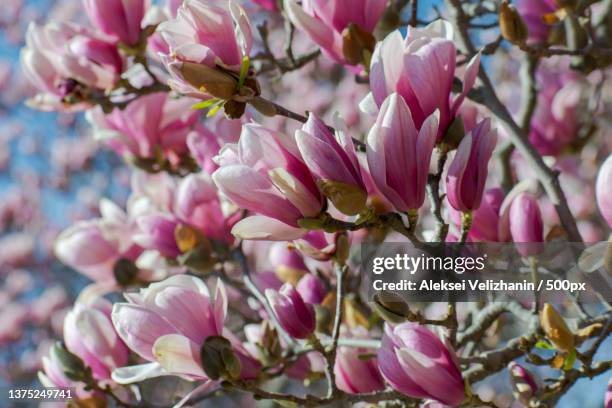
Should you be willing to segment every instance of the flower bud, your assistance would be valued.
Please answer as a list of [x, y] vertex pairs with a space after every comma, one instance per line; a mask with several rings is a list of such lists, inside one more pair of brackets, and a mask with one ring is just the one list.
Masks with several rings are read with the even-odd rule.
[[180, 64], [179, 72], [181, 76], [191, 85], [204, 93], [223, 100], [230, 100], [236, 93], [238, 86], [238, 82], [234, 77], [215, 68], [211, 68], [205, 65], [188, 62], [184, 62]]
[[612, 185], [612, 155], [610, 155], [604, 162], [601, 167], [598, 174], [596, 184], [596, 200], [601, 214], [611, 228], [612, 228], [612, 190], [609, 185]]
[[557, 350], [564, 352], [569, 352], [573, 350], [575, 345], [574, 335], [567, 325], [564, 320], [555, 309], [554, 307], [547, 303], [546, 303], [540, 313], [540, 323], [545, 333], [548, 340], [554, 345]]
[[240, 377], [241, 369], [241, 364], [239, 359], [234, 353], [230, 341], [221, 336], [210, 336], [205, 341], [201, 349], [201, 361], [203, 369], [207, 376], [213, 380], [217, 380], [221, 378], [236, 379]]
[[366, 205], [367, 194], [365, 190], [355, 185], [331, 180], [320, 180], [316, 183], [322, 192], [334, 205], [338, 210], [344, 214], [351, 215], [355, 215], [362, 211]]
[[540, 209], [535, 197], [528, 193], [520, 193], [512, 202], [510, 206], [509, 219], [510, 232], [513, 240], [516, 244], [517, 250], [523, 257], [538, 255], [543, 249], [541, 244], [544, 240], [543, 233], [543, 222]]
[[316, 322], [314, 309], [312, 305], [304, 302], [302, 297], [291, 284], [285, 283], [278, 292], [271, 289], [266, 289], [266, 295], [271, 306], [280, 324], [287, 333], [291, 336], [300, 339], [307, 339], [314, 331]]
[[534, 379], [532, 373], [520, 365], [512, 361], [508, 366], [514, 396], [519, 401], [526, 406], [528, 406], [530, 400], [534, 395], [537, 390], [537, 384]]
[[604, 399], [604, 408], [612, 408], [612, 378], [611, 378], [608, 383], [608, 384]]
[[375, 311], [385, 320], [391, 323], [401, 323], [405, 321], [407, 316], [411, 313], [407, 304], [401, 296], [393, 292], [382, 291], [374, 295], [372, 304]]
[[319, 278], [312, 274], [308, 273], [301, 278], [297, 284], [296, 289], [301, 295], [305, 302], [312, 304], [320, 304], [325, 297], [327, 292], [323, 283]]
[[499, 22], [501, 34], [505, 39], [514, 44], [523, 44], [526, 40], [528, 36], [528, 29], [523, 19], [514, 6], [509, 4], [506, 0], [500, 5], [499, 14]]

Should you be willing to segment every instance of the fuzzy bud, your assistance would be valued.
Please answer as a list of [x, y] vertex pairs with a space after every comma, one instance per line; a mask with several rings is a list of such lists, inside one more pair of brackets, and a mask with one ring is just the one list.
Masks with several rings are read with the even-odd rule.
[[567, 325], [562, 316], [561, 317], [554, 307], [547, 303], [546, 302], [540, 314], [540, 322], [548, 340], [554, 345], [557, 350], [564, 352], [569, 352], [573, 350], [575, 345], [575, 340], [574, 335]]

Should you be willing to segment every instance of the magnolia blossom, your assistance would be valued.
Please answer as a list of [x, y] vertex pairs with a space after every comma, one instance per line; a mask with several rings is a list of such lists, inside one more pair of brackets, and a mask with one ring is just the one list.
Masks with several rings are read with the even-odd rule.
[[422, 206], [425, 198], [425, 191], [430, 162], [438, 128], [438, 113], [432, 114], [421, 125], [419, 130], [415, 125], [412, 114], [405, 100], [398, 93], [392, 93], [383, 102], [375, 124], [371, 129], [367, 137], [367, 160], [371, 176], [380, 193], [399, 211], [416, 210]]
[[382, 345], [378, 352], [378, 362], [381, 373], [387, 382], [396, 390], [411, 397], [432, 399], [449, 406], [458, 406], [465, 398], [464, 384], [456, 355], [449, 345], [442, 342], [439, 337], [425, 327], [409, 322], [393, 326], [385, 323], [385, 333], [382, 340]]
[[43, 26], [31, 22], [26, 35], [26, 47], [21, 50], [21, 65], [27, 78], [40, 93], [29, 104], [43, 110], [54, 110], [70, 104], [72, 109], [81, 109], [86, 107], [82, 103], [86, 98], [89, 87], [105, 90], [113, 88], [119, 79], [124, 65], [123, 59], [114, 45], [98, 37], [88, 29], [71, 23], [53, 23]]
[[281, 326], [291, 336], [300, 339], [307, 339], [314, 331], [316, 322], [314, 309], [312, 305], [305, 302], [301, 295], [291, 284], [288, 283], [283, 285], [279, 291], [277, 292], [272, 289], [265, 289], [266, 296]]
[[59, 260], [96, 282], [113, 282], [115, 278], [113, 272], [116, 263], [121, 259], [135, 261], [142, 252], [142, 248], [135, 244], [131, 237], [135, 227], [134, 223], [124, 211], [111, 201], [105, 199], [100, 202], [101, 218], [92, 220], [77, 222], [62, 232], [56, 239], [54, 251]]
[[[177, 17], [159, 25], [158, 30], [169, 47], [169, 53], [162, 58], [172, 78], [168, 83], [177, 92], [201, 98], [207, 98], [211, 95], [229, 100], [233, 94], [232, 79], [219, 71], [211, 72], [210, 68], [218, 66], [237, 72], [242, 63], [244, 57], [249, 55], [252, 44], [252, 37], [250, 23], [244, 10], [232, 0], [215, 0], [211, 1], [197, 0], [185, 0], [178, 10]], [[228, 87], [223, 87], [222, 79], [228, 82]], [[209, 75], [215, 75], [208, 80]]]
[[95, 26], [104, 33], [127, 45], [135, 45], [140, 41], [141, 23], [150, 4], [150, 0], [83, 0], [83, 4], [88, 17]]
[[81, 358], [85, 365], [91, 368], [93, 377], [98, 380], [110, 380], [110, 376], [113, 369], [126, 365], [128, 360], [128, 350], [126, 346], [116, 333], [111, 321], [112, 304], [103, 298], [96, 297], [91, 299], [79, 299], [72, 310], [66, 316], [64, 322], [64, 332], [63, 336], [66, 347], [69, 351]]
[[596, 194], [597, 202], [600, 212], [611, 228], [612, 228], [612, 161], [612, 155], [609, 155], [602, 165], [597, 176], [596, 187]]
[[236, 236], [247, 239], [287, 240], [301, 237], [307, 232], [299, 227], [298, 222], [301, 218], [318, 216], [323, 207], [324, 201], [308, 169], [301, 158], [295, 142], [280, 133], [256, 124], [243, 125], [243, 130], [238, 144], [225, 145], [216, 161], [221, 166], [213, 175], [213, 179], [221, 192], [241, 208], [249, 210], [260, 215], [250, 216], [240, 221], [233, 227], [232, 232]]
[[447, 196], [450, 203], [457, 210], [465, 212], [479, 208], [488, 174], [488, 165], [497, 140], [497, 132], [491, 128], [490, 119], [484, 119], [470, 133], [463, 138], [449, 167], [446, 179]]
[[309, 0], [303, 1], [301, 6], [294, 0], [285, 0], [284, 5], [290, 19], [299, 29], [307, 33], [311, 40], [318, 44], [326, 55], [338, 63], [349, 65], [356, 65], [362, 62], [363, 58], [362, 52], [372, 52], [369, 46], [376, 42], [372, 34], [375, 27], [385, 11], [387, 4], [387, 0], [359, 0], [355, 1], [337, 0]]
[[352, 140], [344, 128], [343, 124], [339, 121], [335, 137], [327, 127], [324, 122], [314, 115], [310, 113], [308, 120], [301, 129], [296, 132], [296, 141], [301, 154], [304, 161], [314, 176], [320, 188], [338, 210], [347, 215], [354, 215], [360, 212], [365, 205], [367, 196], [366, 188], [362, 179], [360, 167]]
[[437, 141], [441, 140], [445, 132], [454, 119], [467, 93], [474, 86], [480, 63], [480, 53], [468, 62], [464, 72], [462, 92], [454, 98], [451, 97], [452, 84], [456, 74], [456, 47], [453, 41], [453, 29], [449, 22], [438, 20], [423, 28], [408, 27], [405, 38], [398, 29], [393, 32], [377, 45], [372, 59], [369, 77], [371, 92], [362, 102], [361, 106], [364, 111], [373, 113], [381, 106], [389, 95], [396, 92], [404, 99], [411, 112], [414, 124], [418, 130], [431, 115], [439, 109], [440, 115]]
[[88, 111], [87, 117], [94, 129], [94, 136], [105, 143], [120, 155], [138, 163], [140, 159], [157, 159], [160, 154], [174, 166], [178, 166], [188, 150], [187, 143], [187, 136], [193, 131], [199, 112], [189, 108], [195, 102], [187, 98], [174, 99], [170, 94], [160, 92], [141, 97], [132, 102], [124, 110], [116, 109], [107, 115], [99, 108]]
[[151, 363], [114, 370], [112, 377], [117, 383], [128, 383], [162, 375], [173, 374], [192, 380], [209, 380], [203, 369], [200, 357], [200, 350], [206, 339], [211, 336], [223, 336], [230, 339], [235, 353], [241, 362], [241, 378], [254, 378], [258, 369], [258, 364], [246, 351], [234, 336], [223, 327], [227, 311], [227, 297], [222, 282], [218, 281], [214, 295], [210, 293], [209, 289], [201, 279], [185, 275], [176, 275], [161, 282], [155, 283], [137, 293], [126, 293], [127, 303], [117, 303], [113, 305], [112, 320], [119, 335], [131, 350]]
[[[359, 393], [366, 393], [384, 390], [385, 387], [383, 378], [378, 368], [378, 362], [376, 357], [370, 357], [364, 358], [366, 355], [371, 353], [371, 349], [344, 347], [340, 346], [337, 351], [334, 367], [334, 371], [336, 379], [336, 385], [343, 391], [354, 394]], [[351, 330], [344, 328], [342, 334], [343, 338], [349, 337], [363, 339], [368, 339], [368, 334], [365, 328], [359, 326]]]
[[321, 279], [312, 274], [307, 273], [300, 279], [296, 286], [296, 290], [301, 296], [304, 301], [311, 304], [320, 304], [324, 299], [327, 294], [327, 291]]
[[542, 215], [537, 201], [535, 197], [529, 193], [521, 193], [511, 202], [509, 210], [509, 228], [512, 239], [516, 244], [518, 252], [523, 256], [529, 256], [538, 254], [542, 249], [541, 244], [544, 240]]

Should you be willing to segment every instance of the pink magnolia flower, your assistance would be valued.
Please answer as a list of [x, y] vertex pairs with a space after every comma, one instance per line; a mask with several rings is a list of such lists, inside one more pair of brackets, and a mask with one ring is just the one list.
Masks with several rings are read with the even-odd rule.
[[367, 160], [372, 179], [382, 195], [399, 211], [416, 210], [422, 206], [425, 198], [426, 182], [432, 153], [438, 129], [438, 113], [432, 114], [421, 124], [420, 131], [415, 125], [412, 114], [405, 100], [398, 93], [392, 93], [383, 102], [375, 124], [371, 129], [367, 137]]
[[555, 0], [516, 0], [516, 7], [528, 27], [528, 41], [536, 43], [543, 43], [548, 41], [552, 26], [544, 21], [544, 16], [553, 13], [557, 10], [557, 6]]
[[541, 252], [542, 248], [540, 244], [544, 241], [542, 215], [537, 201], [535, 197], [528, 193], [522, 193], [513, 199], [509, 209], [509, 228], [512, 239], [516, 244], [518, 252], [523, 256], [529, 256], [536, 255]]
[[355, 65], [354, 61], [347, 61], [345, 50], [346, 42], [343, 38], [350, 24], [356, 25], [361, 31], [371, 34], [386, 9], [387, 0], [359, 0], [355, 1], [337, 0], [309, 0], [303, 1], [301, 6], [294, 0], [285, 0], [284, 5], [289, 17], [295, 26], [306, 33], [315, 43], [319, 45], [327, 56], [339, 63], [349, 65]]
[[572, 73], [567, 66], [567, 61], [560, 61], [555, 61], [565, 67], [561, 69], [550, 66], [542, 66], [538, 69], [537, 76], [539, 90], [537, 103], [530, 126], [529, 139], [541, 155], [559, 155], [565, 147], [575, 139], [579, 128], [578, 113], [578, 106], [580, 102], [582, 85], [578, 81], [576, 74]]
[[245, 11], [232, 0], [227, 1], [223, 0], [206, 1], [202, 0], [185, 0], [179, 9], [176, 18], [162, 23], [158, 26], [158, 31], [169, 46], [169, 54], [164, 56], [163, 60], [172, 78], [169, 82], [170, 86], [178, 92], [202, 98], [208, 98], [209, 94], [202, 90], [191, 75], [184, 73], [197, 70], [197, 64], [212, 68], [219, 66], [238, 72], [244, 57], [249, 55], [252, 44], [251, 26]]
[[95, 379], [102, 381], [110, 380], [111, 370], [126, 365], [128, 360], [128, 350], [126, 346], [116, 333], [111, 321], [111, 314], [112, 304], [105, 299], [100, 297], [89, 299], [79, 299], [72, 310], [66, 316], [64, 322], [64, 341], [68, 350], [79, 357], [90, 368]]
[[292, 275], [299, 276], [308, 273], [308, 269], [300, 252], [292, 248], [290, 248], [286, 242], [274, 242], [266, 249], [267, 260], [273, 271], [279, 276], [285, 276]]
[[471, 132], [462, 139], [448, 170], [446, 181], [447, 196], [450, 204], [456, 209], [463, 212], [474, 210], [480, 207], [488, 172], [488, 165], [497, 140], [497, 133], [491, 126], [490, 119], [484, 119]]
[[199, 113], [189, 108], [194, 102], [188, 98], [175, 99], [169, 94], [160, 92], [141, 97], [132, 102], [124, 110], [116, 109], [107, 115], [99, 108], [88, 111], [87, 118], [94, 128], [94, 134], [97, 139], [101, 140], [120, 155], [132, 160], [143, 159], [156, 159], [160, 153], [174, 166], [178, 166], [188, 151], [187, 138], [190, 132], [194, 129]]
[[234, 336], [223, 327], [227, 312], [227, 297], [222, 282], [218, 281], [214, 295], [210, 293], [209, 289], [201, 279], [186, 275], [175, 275], [161, 282], [155, 283], [137, 293], [126, 293], [127, 303], [117, 303], [113, 306], [112, 321], [119, 335], [131, 350], [151, 363], [126, 368], [113, 371], [112, 379], [122, 384], [162, 375], [174, 374], [192, 380], [209, 380], [203, 369], [200, 357], [200, 350], [206, 339], [211, 336], [223, 336], [230, 339], [235, 353], [241, 361], [241, 378], [254, 378], [260, 366], [248, 353]]
[[42, 357], [42, 371], [37, 372], [38, 379], [43, 386], [48, 388], [71, 389], [76, 389], [76, 397], [79, 399], [86, 399], [91, 397], [96, 394], [94, 391], [84, 389], [84, 384], [68, 379], [63, 371], [62, 364], [58, 357], [55, 353], [51, 352], [48, 356], [46, 355]]
[[59, 260], [96, 282], [114, 282], [113, 269], [117, 261], [122, 258], [134, 261], [142, 251], [132, 240], [133, 223], [125, 212], [112, 202], [108, 200], [101, 200], [100, 205], [101, 218], [87, 221], [79, 221], [59, 234], [55, 242], [54, 251]]
[[146, 249], [156, 250], [163, 256], [169, 258], [174, 258], [178, 256], [182, 253], [175, 238], [175, 231], [181, 224], [179, 220], [174, 216], [170, 214], [160, 213], [153, 213], [140, 216], [137, 220], [139, 231], [133, 235], [133, 239], [137, 244]]
[[[363, 359], [364, 355], [371, 353], [371, 349], [359, 348], [353, 348], [340, 346], [338, 348], [334, 367], [334, 371], [338, 388], [346, 392], [354, 394], [361, 393], [366, 393], [384, 390], [385, 386], [383, 378], [378, 368], [378, 362], [376, 357], [367, 358]], [[369, 337], [366, 329], [362, 327], [358, 327], [348, 331], [343, 327], [343, 338], [347, 337], [365, 339]]]
[[601, 214], [611, 228], [612, 228], [612, 187], [611, 189], [612, 181], [612, 155], [609, 155], [602, 165], [597, 176], [596, 187], [596, 193], [597, 203]]
[[[163, 22], [176, 18], [178, 10], [184, 0], [166, 0], [163, 4], [163, 6], [158, 5], [154, 5], [148, 9], [147, 13], [143, 19], [142, 26], [150, 26], [157, 25]], [[168, 45], [160, 33], [156, 31], [148, 39], [147, 51], [155, 58], [159, 58], [158, 54], [169, 54], [170, 50]]]
[[459, 405], [465, 398], [464, 384], [454, 351], [437, 336], [427, 328], [410, 322], [393, 326], [386, 324], [381, 347], [378, 351], [378, 364], [381, 372], [386, 381], [396, 390], [411, 397], [432, 399], [449, 406]]
[[535, 381], [532, 374], [526, 369], [520, 365], [512, 361], [508, 366], [508, 368], [511, 378], [511, 382], [514, 396], [522, 403], [528, 406], [531, 399], [534, 396], [538, 389], [537, 383]]
[[114, 45], [98, 38], [85, 28], [69, 23], [55, 23], [42, 26], [31, 23], [26, 34], [26, 45], [21, 52], [21, 65], [27, 78], [40, 93], [33, 99], [29, 101], [31, 105], [42, 110], [73, 109], [82, 109], [86, 107], [85, 100], [88, 87], [104, 90], [113, 88], [120, 78], [124, 63], [118, 51]]
[[176, 193], [174, 207], [174, 212], [180, 221], [191, 226], [204, 234], [206, 238], [230, 243], [234, 240], [231, 234], [231, 227], [236, 218], [234, 215], [240, 215], [237, 213], [229, 214], [229, 217], [224, 213], [218, 192], [210, 176], [204, 172], [199, 174], [191, 174], [181, 180], [178, 186]]
[[332, 133], [321, 119], [311, 113], [307, 121], [295, 135], [297, 144], [304, 161], [322, 190], [338, 210], [347, 215], [355, 215], [365, 206], [367, 195], [366, 188], [362, 179], [360, 167], [351, 137], [347, 133], [344, 125], [338, 120], [336, 135]]
[[239, 139], [243, 124], [242, 120], [236, 119], [233, 120], [227, 119], [222, 115], [217, 115], [211, 120], [207, 120], [206, 126], [199, 126], [192, 132], [188, 135], [187, 144], [192, 157], [196, 160], [202, 170], [211, 175], [218, 167], [213, 158], [218, 155], [221, 147], [227, 143], [236, 143]]
[[327, 293], [327, 291], [321, 279], [310, 273], [307, 273], [300, 279], [296, 286], [296, 289], [306, 303], [315, 304], [320, 304], [324, 299]]
[[278, 292], [271, 289], [266, 289], [265, 294], [281, 326], [290, 336], [300, 339], [307, 339], [314, 331], [316, 322], [314, 309], [312, 305], [305, 302], [297, 290], [291, 284], [285, 283]]
[[243, 219], [234, 226], [232, 232], [236, 236], [247, 239], [286, 240], [303, 236], [306, 231], [299, 228], [298, 221], [305, 217], [313, 217], [319, 214], [323, 207], [324, 202], [308, 169], [301, 158], [295, 142], [284, 135], [256, 124], [243, 125], [243, 130], [238, 144], [225, 145], [217, 160], [220, 167], [213, 175], [213, 179], [221, 192], [241, 208], [260, 214]]
[[[482, 198], [481, 204], [472, 214], [473, 221], [472, 226], [468, 234], [468, 240], [472, 242], [496, 242], [500, 240], [499, 230], [500, 220], [500, 209], [505, 197], [503, 191], [499, 188], [492, 188], [485, 191]], [[454, 224], [459, 227], [461, 222], [461, 212], [455, 209], [451, 206], [449, 209], [449, 215]]]
[[135, 45], [140, 41], [141, 23], [150, 4], [150, 0], [83, 0], [83, 6], [91, 22], [100, 30], [107, 35], [127, 45]]
[[375, 113], [389, 95], [396, 92], [404, 99], [411, 112], [414, 124], [418, 130], [429, 116], [439, 109], [440, 115], [437, 142], [442, 139], [447, 129], [454, 119], [467, 93], [474, 86], [480, 63], [480, 55], [478, 54], [468, 62], [464, 74], [462, 92], [454, 98], [451, 97], [452, 84], [456, 73], [456, 47], [453, 41], [453, 29], [449, 22], [438, 20], [423, 28], [409, 28], [405, 38], [398, 29], [388, 35], [382, 42], [378, 43], [372, 58], [370, 74], [371, 93], [362, 101], [361, 108], [367, 112]]

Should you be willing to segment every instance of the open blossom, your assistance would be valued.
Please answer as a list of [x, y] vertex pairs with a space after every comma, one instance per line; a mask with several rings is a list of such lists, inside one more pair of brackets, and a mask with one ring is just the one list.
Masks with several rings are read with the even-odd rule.
[[291, 284], [288, 283], [283, 285], [278, 292], [271, 289], [266, 289], [265, 293], [270, 305], [283, 329], [292, 337], [300, 339], [305, 339], [311, 335], [314, 331], [316, 322], [314, 309], [311, 304], [305, 302], [301, 295]]
[[57, 237], [54, 249], [55, 255], [65, 264], [73, 268], [84, 275], [97, 282], [105, 282], [114, 281], [113, 268], [120, 259], [135, 261], [143, 250], [130, 238], [135, 226], [127, 214], [111, 201], [105, 199], [100, 202], [101, 218], [92, 220], [78, 222], [65, 230]]
[[224, 211], [216, 188], [211, 177], [207, 174], [204, 173], [200, 174], [192, 174], [182, 179], [178, 186], [176, 193], [174, 207], [174, 212], [178, 219], [203, 233], [207, 238], [223, 242], [233, 242], [233, 237], [230, 232], [233, 220], [237, 218], [231, 216], [240, 214], [235, 213], [226, 215]]
[[[371, 353], [371, 349], [344, 347], [338, 347], [334, 368], [336, 380], [336, 385], [343, 391], [354, 394], [359, 393], [366, 393], [384, 390], [385, 386], [384, 381], [378, 367], [378, 362], [376, 357], [364, 358], [364, 355]], [[345, 338], [349, 337], [363, 339], [367, 339], [368, 335], [367, 330], [362, 327], [357, 327], [349, 331], [343, 327], [342, 337]]]
[[94, 126], [94, 134], [97, 139], [101, 140], [120, 155], [132, 160], [145, 159], [157, 159], [161, 153], [173, 166], [178, 166], [183, 156], [188, 152], [187, 137], [194, 128], [198, 117], [198, 112], [189, 108], [194, 102], [188, 98], [175, 99], [169, 94], [160, 92], [141, 97], [132, 102], [124, 110], [116, 109], [106, 115], [100, 107], [90, 111], [87, 115], [89, 122]]
[[509, 214], [509, 228], [512, 239], [517, 245], [518, 252], [523, 256], [529, 256], [538, 254], [542, 249], [541, 244], [544, 240], [542, 213], [535, 197], [529, 193], [521, 193], [514, 199], [510, 205]]
[[488, 165], [497, 140], [497, 132], [491, 128], [490, 119], [484, 119], [470, 133], [463, 138], [451, 163], [447, 174], [446, 181], [447, 196], [450, 203], [457, 210], [465, 212], [479, 208], [481, 202], [488, 173]]
[[456, 47], [453, 41], [453, 29], [449, 22], [438, 20], [423, 28], [409, 28], [405, 39], [399, 30], [394, 31], [378, 44], [372, 58], [370, 76], [371, 93], [362, 102], [361, 106], [365, 111], [374, 113], [389, 95], [396, 92], [404, 99], [410, 109], [415, 126], [418, 130], [429, 116], [439, 109], [440, 113], [438, 135], [438, 142], [442, 139], [444, 133], [453, 121], [465, 97], [474, 84], [480, 63], [480, 55], [478, 54], [468, 62], [464, 72], [462, 92], [454, 98], [451, 97], [452, 84], [456, 74]]
[[26, 34], [26, 47], [21, 50], [21, 65], [27, 78], [40, 93], [29, 103], [33, 106], [45, 110], [53, 110], [66, 107], [66, 103], [73, 105], [72, 109], [84, 108], [83, 104], [77, 104], [84, 99], [88, 87], [105, 90], [113, 88], [119, 79], [125, 63], [114, 45], [99, 38], [86, 28], [69, 23], [54, 23], [43, 26], [31, 23]]
[[360, 167], [352, 140], [340, 122], [335, 136], [327, 127], [323, 121], [311, 113], [308, 119], [301, 129], [296, 132], [296, 141], [302, 157], [323, 192], [330, 200], [338, 210], [347, 215], [354, 215], [360, 212], [365, 205], [367, 197], [366, 188], [362, 179]]
[[84, 9], [92, 23], [101, 31], [106, 34], [127, 45], [136, 45], [140, 39], [141, 23], [150, 4], [150, 0], [83, 0]]
[[[216, 0], [212, 1], [196, 0], [186, 0], [178, 10], [177, 17], [159, 25], [158, 30], [169, 47], [169, 54], [162, 58], [172, 78], [168, 84], [178, 92], [206, 99], [210, 95], [224, 99], [230, 99], [236, 90], [232, 82], [233, 78], [213, 68], [218, 66], [238, 72], [244, 56], [249, 56], [252, 44], [252, 37], [250, 23], [244, 10], [232, 0]], [[215, 76], [207, 80], [209, 75]]]
[[308, 169], [301, 158], [295, 142], [280, 133], [256, 124], [243, 125], [243, 130], [238, 144], [225, 146], [217, 159], [220, 167], [213, 175], [213, 179], [221, 192], [238, 206], [258, 214], [243, 219], [234, 226], [232, 232], [236, 236], [247, 239], [285, 240], [299, 238], [307, 232], [298, 227], [298, 222], [301, 218], [318, 216], [323, 207], [324, 201]]
[[94, 378], [100, 381], [105, 380], [110, 380], [110, 376], [113, 369], [126, 365], [128, 360], [128, 350], [126, 346], [116, 333], [111, 321], [111, 314], [112, 304], [105, 299], [100, 297], [91, 299], [79, 299], [72, 310], [66, 316], [64, 322], [64, 341], [68, 350], [79, 357], [92, 371]]
[[612, 155], [610, 155], [604, 162], [601, 167], [598, 174], [596, 184], [596, 194], [597, 202], [600, 212], [612, 229]]
[[209, 290], [205, 283], [199, 278], [185, 275], [176, 275], [161, 282], [155, 283], [137, 293], [126, 293], [127, 303], [117, 303], [113, 306], [112, 321], [118, 333], [130, 349], [151, 363], [117, 370], [113, 374], [113, 379], [120, 383], [130, 382], [136, 378], [143, 379], [171, 373], [192, 380], [208, 380], [200, 360], [200, 350], [206, 339], [211, 336], [219, 336], [230, 337], [236, 354], [241, 362], [241, 378], [251, 378], [256, 375], [258, 364], [224, 327], [227, 310], [227, 297], [222, 282], [218, 281], [214, 295]]
[[321, 47], [324, 53], [339, 64], [356, 65], [363, 61], [363, 52], [371, 53], [375, 40], [372, 34], [375, 27], [386, 9], [387, 0], [359, 0], [355, 1], [335, 0], [309, 0], [303, 1], [301, 6], [294, 0], [285, 0], [284, 5], [290, 19], [299, 29], [307, 33], [310, 38]]
[[386, 381], [396, 390], [411, 397], [432, 399], [449, 406], [457, 406], [465, 399], [464, 384], [455, 353], [449, 346], [441, 341], [439, 337], [425, 327], [409, 322], [393, 326], [386, 324], [381, 347], [378, 351], [378, 363], [382, 374]]
[[425, 191], [430, 162], [438, 128], [438, 114], [432, 114], [421, 125], [420, 130], [416, 127], [410, 110], [405, 100], [398, 93], [392, 93], [383, 102], [376, 122], [367, 136], [367, 160], [372, 179], [382, 195], [399, 211], [416, 210], [422, 206], [425, 198]]
[[541, 155], [559, 155], [564, 148], [576, 138], [579, 128], [578, 111], [581, 95], [581, 85], [576, 78], [576, 74], [571, 72], [566, 61], [556, 60], [563, 68], [549, 66], [541, 66], [537, 73], [537, 77], [539, 90], [537, 104], [530, 125], [529, 140]]

